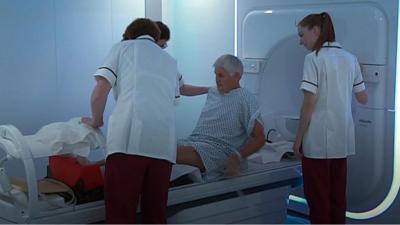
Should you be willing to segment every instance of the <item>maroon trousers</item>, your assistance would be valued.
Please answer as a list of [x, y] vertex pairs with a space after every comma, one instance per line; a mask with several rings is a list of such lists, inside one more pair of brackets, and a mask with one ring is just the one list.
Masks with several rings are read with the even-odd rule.
[[149, 223], [166, 224], [166, 218], [165, 214], [168, 196], [169, 181], [171, 172], [172, 164], [166, 160], [156, 159], [147, 157], [118, 153], [107, 156], [105, 174], [105, 194], [106, 222], [113, 224], [130, 224], [135, 223], [135, 217], [138, 203], [140, 198], [140, 206], [142, 217], [142, 223]]
[[309, 208], [310, 223], [337, 224], [344, 224], [346, 221], [345, 217], [346, 207], [347, 160], [346, 158], [336, 159], [314, 159], [303, 157], [302, 161], [302, 165], [304, 189], [304, 192]]

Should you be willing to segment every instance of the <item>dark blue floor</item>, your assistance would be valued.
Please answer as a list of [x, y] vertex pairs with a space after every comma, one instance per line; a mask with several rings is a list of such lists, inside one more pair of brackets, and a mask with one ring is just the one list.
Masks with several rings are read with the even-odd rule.
[[284, 223], [287, 224], [310, 224], [310, 220], [309, 222], [307, 215], [305, 215], [289, 210], [288, 211], [286, 219]]
[[287, 215], [287, 217], [285, 221], [285, 224], [308, 224], [310, 223], [309, 220], [299, 217]]

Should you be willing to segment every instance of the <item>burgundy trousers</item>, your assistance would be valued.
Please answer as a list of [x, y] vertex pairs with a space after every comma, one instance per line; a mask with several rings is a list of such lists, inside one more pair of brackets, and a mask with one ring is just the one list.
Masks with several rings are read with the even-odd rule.
[[346, 221], [345, 217], [346, 207], [347, 160], [346, 158], [336, 159], [314, 159], [303, 157], [302, 162], [304, 192], [309, 208], [310, 223], [327, 224], [344, 224]]
[[166, 218], [165, 214], [168, 197], [169, 182], [172, 164], [166, 160], [156, 159], [147, 157], [118, 153], [107, 156], [105, 174], [105, 194], [106, 222], [112, 224], [130, 224], [135, 223], [135, 219], [138, 203], [140, 198], [140, 206], [142, 218], [142, 223], [147, 223], [166, 224]]

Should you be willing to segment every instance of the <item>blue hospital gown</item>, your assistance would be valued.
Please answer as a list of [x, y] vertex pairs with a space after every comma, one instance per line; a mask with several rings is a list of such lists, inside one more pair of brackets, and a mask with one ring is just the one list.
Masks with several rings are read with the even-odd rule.
[[243, 88], [235, 89], [226, 94], [221, 95], [216, 87], [209, 88], [209, 90], [206, 102], [196, 126], [191, 135], [184, 139], [178, 140], [178, 146], [192, 146], [200, 156], [206, 169], [207, 174], [212, 173], [223, 173], [224, 163], [227, 157], [233, 154], [240, 149], [246, 142], [252, 131], [256, 120], [262, 124], [258, 103], [254, 95]]

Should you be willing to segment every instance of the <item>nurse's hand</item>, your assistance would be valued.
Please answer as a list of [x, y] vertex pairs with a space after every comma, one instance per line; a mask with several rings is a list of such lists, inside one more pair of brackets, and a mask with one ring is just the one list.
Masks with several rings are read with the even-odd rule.
[[296, 140], [292, 148], [297, 159], [302, 159], [303, 155], [302, 149], [302, 145], [301, 141], [298, 141]]
[[93, 118], [87, 117], [82, 117], [81, 122], [86, 124], [96, 129], [102, 126], [103, 126], [103, 121], [97, 121], [97, 122], [92, 119]]
[[236, 154], [234, 155], [229, 156], [225, 162], [225, 174], [228, 176], [236, 176], [240, 174], [240, 160]]

